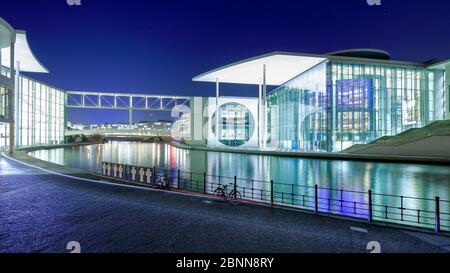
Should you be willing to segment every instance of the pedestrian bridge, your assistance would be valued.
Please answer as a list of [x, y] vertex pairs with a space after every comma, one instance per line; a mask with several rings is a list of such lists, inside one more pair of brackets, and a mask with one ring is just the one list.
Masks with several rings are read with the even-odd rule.
[[129, 130], [125, 129], [88, 129], [84, 130], [65, 130], [65, 136], [84, 135], [88, 136], [91, 135], [117, 136], [141, 136], [145, 137], [158, 136], [171, 136], [170, 131], [164, 130], [139, 130], [133, 129]]

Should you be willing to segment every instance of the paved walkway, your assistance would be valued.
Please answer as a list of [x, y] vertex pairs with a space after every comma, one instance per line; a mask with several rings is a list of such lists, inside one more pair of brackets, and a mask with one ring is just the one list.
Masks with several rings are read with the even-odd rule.
[[[450, 243], [441, 243], [448, 239], [432, 236], [433, 240], [424, 240], [422, 234], [404, 232], [396, 229], [373, 226], [355, 222], [246, 204], [235, 206], [202, 198], [169, 193], [127, 188], [119, 186], [95, 183], [59, 176], [0, 157], [0, 252], [66, 252], [66, 244], [70, 241], [79, 241], [82, 252], [367, 252], [366, 248], [368, 241], [378, 241], [381, 245], [381, 252], [443, 252]], [[365, 232], [351, 227], [367, 229]]]

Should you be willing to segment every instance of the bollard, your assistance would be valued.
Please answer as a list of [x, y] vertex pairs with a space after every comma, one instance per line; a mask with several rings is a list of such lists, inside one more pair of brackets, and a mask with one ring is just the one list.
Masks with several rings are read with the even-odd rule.
[[273, 184], [273, 180], [271, 180], [270, 188], [271, 192], [271, 206], [273, 206], [274, 202], [274, 193]]
[[156, 166], [153, 166], [153, 184], [156, 184]]
[[400, 196], [401, 200], [400, 211], [401, 209], [401, 221], [405, 220], [404, 219], [404, 214], [403, 209], [404, 211], [403, 204], [404, 202], [403, 201], [404, 197], [402, 196]]
[[178, 169], [177, 174], [177, 188], [180, 189], [180, 169]]
[[206, 183], [207, 185], [206, 178], [206, 172], [204, 172], [203, 175], [203, 179], [204, 183], [203, 188], [203, 193], [206, 194]]
[[316, 183], [315, 188], [315, 212], [317, 213], [319, 212], [318, 205], [318, 186]]
[[234, 176], [234, 196], [235, 200], [237, 196], [237, 178], [238, 177]]
[[439, 200], [440, 202], [440, 197], [436, 196], [435, 199], [435, 232], [440, 232], [440, 207]]
[[372, 194], [371, 190], [368, 190], [368, 210], [369, 208], [368, 222], [371, 223], [373, 218], [372, 203]]

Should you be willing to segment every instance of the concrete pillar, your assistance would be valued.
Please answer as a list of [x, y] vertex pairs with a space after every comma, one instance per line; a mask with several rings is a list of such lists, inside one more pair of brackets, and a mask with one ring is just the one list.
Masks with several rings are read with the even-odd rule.
[[220, 134], [219, 117], [219, 101], [220, 91], [219, 80], [220, 79], [216, 78], [216, 101], [215, 122], [216, 136], [218, 143], [220, 139]]
[[65, 91], [64, 94], [64, 127], [63, 134], [64, 138], [63, 140], [65, 144], [65, 137], [67, 129], [68, 117], [68, 106], [67, 108], [68, 100], [68, 95]]
[[11, 122], [9, 126], [9, 153], [12, 154], [14, 150], [15, 140], [15, 123], [14, 117], [15, 109], [14, 107], [15, 103], [14, 97], [15, 99], [15, 93], [14, 88], [15, 90], [14, 67], [15, 60], [14, 59], [15, 55], [14, 50], [15, 52], [15, 46], [13, 42], [10, 45], [10, 74], [12, 89], [10, 108], [10, 118]]
[[261, 111], [262, 103], [262, 80], [260, 77], [258, 88], [259, 86], [258, 99], [258, 117], [257, 121], [258, 127], [257, 126], [258, 134], [258, 148], [262, 148], [262, 109]]
[[15, 132], [15, 146], [19, 146], [21, 144], [20, 127], [20, 118], [19, 120], [21, 110], [20, 107], [20, 96], [21, 92], [20, 75], [20, 62], [18, 61], [16, 62], [14, 79], [15, 81], [15, 91], [14, 100], [15, 104], [14, 107], [15, 111], [14, 112]]
[[132, 114], [133, 102], [133, 98], [134, 97], [130, 96], [129, 101], [129, 130], [132, 130], [132, 119], [133, 121], [132, 117], [133, 113]]
[[450, 63], [447, 63], [445, 67], [445, 85], [444, 89], [445, 95], [445, 102], [446, 102], [444, 107], [445, 107], [444, 111], [445, 115], [445, 119], [450, 119]]
[[190, 136], [190, 142], [196, 145], [204, 144], [203, 129], [203, 111], [204, 99], [201, 97], [191, 97], [190, 100], [190, 114], [191, 120], [190, 131], [191, 129]]
[[263, 67], [263, 74], [262, 93], [262, 148], [264, 149], [266, 146], [266, 98], [267, 89], [266, 80], [266, 64], [264, 64]]

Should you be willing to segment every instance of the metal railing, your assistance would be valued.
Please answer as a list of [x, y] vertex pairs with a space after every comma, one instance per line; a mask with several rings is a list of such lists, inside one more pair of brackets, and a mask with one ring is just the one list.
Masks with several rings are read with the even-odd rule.
[[[155, 167], [142, 167], [136, 166], [135, 178], [124, 170], [123, 179], [147, 185], [152, 185], [161, 177], [168, 181], [170, 187], [180, 190], [205, 194], [211, 194], [221, 185], [239, 192], [243, 201], [258, 202], [274, 206], [295, 208], [309, 210], [319, 213], [330, 214], [360, 219], [365, 219], [369, 222], [375, 221], [433, 229], [437, 232], [442, 231], [450, 231], [450, 201], [444, 200], [437, 196], [433, 198], [425, 198], [376, 193], [369, 190], [367, 192], [323, 187], [316, 185], [306, 185], [242, 178], [235, 176], [223, 176], [169, 169]], [[111, 175], [114, 166], [128, 166], [122, 164], [103, 162], [102, 164], [110, 165]], [[141, 174], [151, 170], [151, 178], [144, 176], [139, 178], [139, 172], [142, 168]], [[126, 170], [132, 170], [130, 165]], [[105, 167], [102, 172], [105, 174]]]

